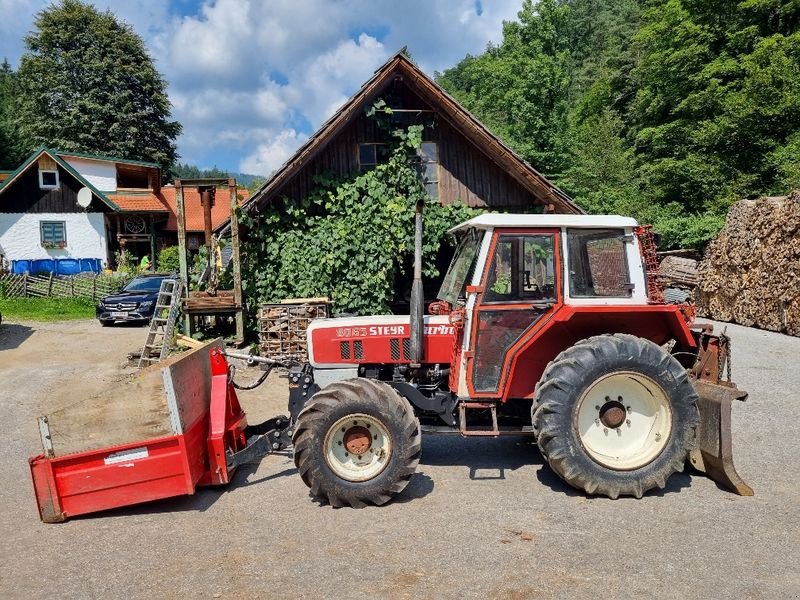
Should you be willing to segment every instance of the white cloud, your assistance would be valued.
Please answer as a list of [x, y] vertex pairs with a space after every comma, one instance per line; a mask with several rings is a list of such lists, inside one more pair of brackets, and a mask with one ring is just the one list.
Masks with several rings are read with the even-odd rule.
[[[489, 41], [500, 41], [502, 20], [515, 19], [521, 0], [483, 0], [479, 16], [475, 0], [336, 0], [202, 0], [190, 16], [176, 16], [168, 3], [160, 0], [95, 0], [97, 8], [112, 10], [143, 36], [158, 66], [168, 81], [174, 116], [185, 128], [178, 144], [183, 160], [266, 175], [277, 167], [393, 53], [406, 45], [415, 61], [429, 74], [453, 65], [466, 54], [481, 52]], [[33, 14], [48, 4], [49, 0], [0, 0], [0, 54], [16, 62], [22, 47], [22, 35], [32, 27]], [[187, 0], [173, 0], [173, 10], [178, 6], [185, 12]]]
[[253, 152], [248, 155], [241, 163], [241, 172], [269, 175], [293, 155], [297, 148], [308, 139], [307, 135], [299, 133], [291, 128], [280, 131], [261, 131], [263, 141], [257, 144]]

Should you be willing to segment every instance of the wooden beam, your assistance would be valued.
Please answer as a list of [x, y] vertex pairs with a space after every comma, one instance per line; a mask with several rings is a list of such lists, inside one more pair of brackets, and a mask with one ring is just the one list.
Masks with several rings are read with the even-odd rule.
[[229, 178], [228, 185], [230, 191], [231, 219], [230, 223], [231, 231], [234, 295], [235, 304], [240, 307], [236, 314], [236, 326], [237, 344], [244, 344], [244, 312], [242, 288], [242, 280], [240, 258], [240, 244], [237, 212], [238, 208], [237, 187], [235, 178]]
[[[179, 254], [180, 276], [184, 284], [185, 293], [188, 297], [189, 283], [188, 261], [186, 242], [186, 232], [185, 211], [183, 191], [180, 179], [175, 179], [177, 214], [178, 244], [179, 248]], [[191, 328], [192, 323], [191, 318], [188, 314], [184, 314], [184, 330], [186, 334], [191, 337], [192, 333]]]

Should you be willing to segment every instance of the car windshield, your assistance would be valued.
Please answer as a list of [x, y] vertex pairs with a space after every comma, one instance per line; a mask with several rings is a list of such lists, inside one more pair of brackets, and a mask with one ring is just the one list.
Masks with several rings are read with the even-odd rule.
[[137, 277], [124, 287], [124, 291], [158, 291], [161, 283], [165, 277]]
[[456, 251], [438, 294], [438, 299], [443, 300], [454, 306], [460, 298], [465, 296], [465, 290], [470, 274], [472, 273], [480, 240], [477, 230], [469, 228], [460, 239]]

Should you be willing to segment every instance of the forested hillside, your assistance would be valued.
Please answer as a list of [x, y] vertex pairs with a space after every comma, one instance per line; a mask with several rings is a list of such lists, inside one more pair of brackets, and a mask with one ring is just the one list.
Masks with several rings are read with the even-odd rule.
[[737, 198], [766, 194], [783, 194], [800, 183], [800, 2], [792, 0], [525, 0], [516, 22], [505, 23], [502, 41], [478, 56], [467, 56], [454, 68], [436, 74], [437, 81], [532, 164], [559, 184], [590, 212], [621, 212], [655, 223], [664, 236], [663, 247], [702, 246], [720, 228], [727, 207]]

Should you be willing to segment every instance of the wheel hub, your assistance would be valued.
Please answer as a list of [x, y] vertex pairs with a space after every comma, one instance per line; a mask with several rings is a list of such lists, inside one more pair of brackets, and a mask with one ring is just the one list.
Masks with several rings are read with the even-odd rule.
[[392, 440], [388, 429], [380, 419], [363, 413], [354, 413], [338, 420], [328, 429], [323, 442], [323, 451], [327, 465], [338, 477], [351, 482], [361, 482], [370, 480], [382, 472], [392, 457]]
[[574, 419], [574, 424], [579, 441], [589, 456], [597, 463], [615, 470], [631, 470], [643, 467], [659, 456], [668, 443], [672, 427], [672, 412], [670, 402], [664, 389], [651, 378], [639, 372], [618, 371], [600, 377], [587, 388], [578, 402]]
[[370, 449], [372, 442], [372, 434], [365, 426], [357, 425], [347, 430], [344, 436], [343, 442], [345, 447], [349, 453], [359, 456], [363, 455]]
[[619, 400], [609, 400], [599, 409], [599, 419], [606, 427], [615, 429], [621, 426], [626, 421], [626, 413], [625, 406]]

